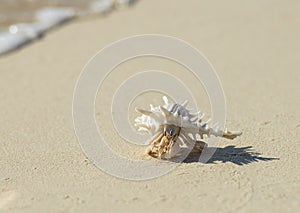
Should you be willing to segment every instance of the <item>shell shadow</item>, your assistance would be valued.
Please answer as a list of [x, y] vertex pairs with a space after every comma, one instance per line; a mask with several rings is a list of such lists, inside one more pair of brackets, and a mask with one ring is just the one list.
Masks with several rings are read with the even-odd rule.
[[[210, 147], [206, 148], [208, 152], [216, 150], [212, 157], [205, 163], [209, 163], [211, 164], [219, 162], [226, 163], [226, 162], [230, 162], [234, 164], [242, 166], [248, 164], [260, 161], [264, 161], [279, 160], [279, 158], [263, 157], [262, 158], [261, 153], [259, 153], [254, 151], [252, 146], [241, 147], [237, 147], [232, 145], [222, 148]], [[183, 162], [184, 163], [189, 163], [198, 162], [202, 163], [199, 160], [201, 154], [201, 150], [197, 152], [191, 152]]]

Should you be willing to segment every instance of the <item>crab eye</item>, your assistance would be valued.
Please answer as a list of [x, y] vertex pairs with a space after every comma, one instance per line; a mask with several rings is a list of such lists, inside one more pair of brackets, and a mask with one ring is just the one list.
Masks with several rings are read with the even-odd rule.
[[165, 133], [171, 135], [174, 133], [174, 127], [172, 126], [166, 126], [165, 129]]

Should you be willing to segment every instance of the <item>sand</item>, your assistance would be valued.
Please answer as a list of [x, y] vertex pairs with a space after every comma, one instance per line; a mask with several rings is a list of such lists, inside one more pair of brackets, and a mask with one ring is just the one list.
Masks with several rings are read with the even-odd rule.
[[[0, 155], [0, 212], [119, 212], [148, 212], [159, 211], [182, 212], [188, 210], [192, 212], [255, 212], [261, 210], [265, 212], [297, 212], [300, 206], [299, 198], [300, 192], [299, 164], [300, 120], [299, 74], [300, 36], [300, 3], [296, 1], [240, 1], [236, 0], [224, 1], [179, 1], [141, 0], [134, 7], [114, 12], [105, 17], [99, 17], [83, 19], [53, 31], [44, 38], [23, 49], [0, 58], [0, 127], [1, 142]], [[136, 182], [113, 177], [97, 169], [84, 155], [74, 133], [72, 121], [72, 106], [73, 90], [81, 70], [85, 64], [96, 52], [109, 43], [127, 36], [146, 33], [155, 33], [171, 35], [183, 39], [202, 51], [210, 60], [216, 69], [224, 88], [227, 104], [227, 126], [231, 129], [242, 130], [244, 135], [233, 141], [221, 140], [220, 147], [213, 159], [207, 165], [197, 162], [183, 163], [168, 174], [152, 180]], [[143, 68], [159, 68], [180, 75], [180, 68], [170, 62], [153, 59], [146, 59], [124, 65], [124, 74], [112, 76], [106, 86], [106, 90], [99, 99], [103, 101], [102, 107], [109, 109], [110, 96], [120, 81]], [[106, 139], [114, 144], [122, 144], [123, 140], [110, 132], [112, 127], [108, 125], [98, 127], [103, 131], [107, 131]], [[97, 108], [97, 119], [108, 119], [109, 113], [105, 113]], [[143, 99], [145, 106], [152, 102], [149, 96]], [[206, 102], [201, 102], [200, 91], [198, 95], [199, 102], [206, 106]], [[132, 156], [131, 150], [120, 150]], [[185, 80], [192, 80], [192, 76], [187, 75]], [[191, 85], [193, 91], [198, 87]]]

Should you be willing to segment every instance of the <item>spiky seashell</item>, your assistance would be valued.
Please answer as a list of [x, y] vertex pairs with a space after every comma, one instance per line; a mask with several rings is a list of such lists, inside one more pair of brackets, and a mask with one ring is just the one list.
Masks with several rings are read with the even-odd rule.
[[227, 130], [223, 131], [216, 124], [211, 127], [209, 125], [210, 120], [203, 123], [202, 120], [205, 115], [200, 112], [196, 113], [191, 113], [186, 107], [189, 101], [186, 101], [180, 104], [170, 102], [166, 96], [163, 96], [164, 105], [155, 107], [150, 104], [150, 111], [136, 108], [136, 111], [143, 114], [135, 119], [135, 126], [138, 127], [138, 131], [143, 131], [155, 136], [150, 140], [150, 145], [147, 150], [147, 153], [153, 157], [164, 158], [170, 158], [177, 153], [173, 152], [173, 149], [179, 145], [177, 139], [179, 139], [181, 146], [186, 146], [190, 147], [195, 145], [194, 141], [196, 140], [197, 136], [203, 137], [204, 135], [211, 136], [209, 135], [220, 136], [229, 139], [233, 139], [243, 133], [237, 131], [233, 132]]

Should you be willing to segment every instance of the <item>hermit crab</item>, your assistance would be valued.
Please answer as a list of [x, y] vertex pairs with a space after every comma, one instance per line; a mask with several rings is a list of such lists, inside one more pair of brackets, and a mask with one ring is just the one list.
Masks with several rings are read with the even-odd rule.
[[199, 112], [197, 113], [191, 113], [191, 111], [186, 108], [188, 101], [186, 101], [181, 104], [170, 102], [166, 96], [163, 97], [164, 105], [162, 106], [156, 106], [150, 105], [150, 111], [136, 108], [136, 111], [143, 114], [135, 119], [135, 126], [138, 127], [138, 131], [142, 131], [153, 135], [150, 141], [146, 151], [147, 154], [155, 158], [164, 159], [169, 159], [174, 157], [179, 154], [182, 147], [189, 147], [192, 151], [194, 148], [203, 149], [204, 147], [199, 144], [196, 139], [197, 137], [203, 139], [204, 135], [210, 136], [223, 137], [229, 139], [233, 139], [242, 134], [240, 131], [234, 131], [222, 130], [216, 125], [209, 127], [209, 121], [202, 122], [204, 115]]

